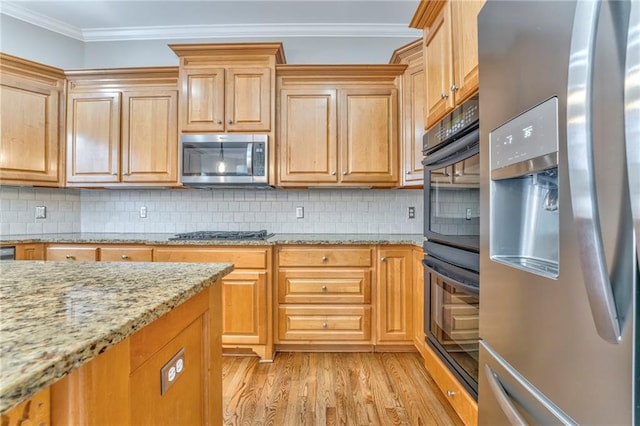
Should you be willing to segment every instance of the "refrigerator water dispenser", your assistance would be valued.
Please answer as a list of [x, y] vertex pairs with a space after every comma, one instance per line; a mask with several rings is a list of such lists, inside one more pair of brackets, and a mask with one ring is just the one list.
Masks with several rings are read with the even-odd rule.
[[502, 125], [489, 133], [491, 178], [490, 191], [490, 256], [492, 260], [526, 271], [557, 280], [559, 264], [558, 119], [557, 98], [553, 97]]

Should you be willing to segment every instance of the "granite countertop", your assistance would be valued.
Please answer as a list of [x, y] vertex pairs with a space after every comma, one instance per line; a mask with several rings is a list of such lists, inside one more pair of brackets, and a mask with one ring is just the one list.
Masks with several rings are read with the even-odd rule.
[[150, 263], [88, 262], [76, 263], [60, 262], [2, 261], [0, 268], [0, 414], [11, 408], [80, 366], [203, 290], [234, 269], [231, 263]]
[[0, 244], [14, 244], [39, 242], [52, 243], [82, 243], [115, 244], [184, 245], [249, 245], [253, 246], [297, 244], [405, 244], [422, 247], [424, 237], [420, 234], [288, 234], [276, 234], [266, 240], [170, 240], [175, 234], [151, 233], [70, 233], [64, 234], [13, 235], [0, 237]]

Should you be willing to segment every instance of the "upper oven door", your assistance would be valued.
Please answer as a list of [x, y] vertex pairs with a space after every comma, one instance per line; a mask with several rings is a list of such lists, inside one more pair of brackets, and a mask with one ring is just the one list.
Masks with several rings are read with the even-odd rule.
[[480, 198], [479, 183], [479, 129], [477, 128], [462, 137], [429, 154], [423, 161], [425, 168], [424, 200], [425, 206], [424, 233], [428, 240], [468, 250], [479, 251], [479, 202]]

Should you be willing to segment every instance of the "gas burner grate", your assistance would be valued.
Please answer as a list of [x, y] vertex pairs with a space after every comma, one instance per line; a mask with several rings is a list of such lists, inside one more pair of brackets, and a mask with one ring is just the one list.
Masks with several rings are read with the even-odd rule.
[[275, 234], [268, 234], [266, 230], [261, 230], [259, 231], [199, 231], [177, 234], [173, 237], [169, 238], [169, 240], [265, 240], [273, 236]]

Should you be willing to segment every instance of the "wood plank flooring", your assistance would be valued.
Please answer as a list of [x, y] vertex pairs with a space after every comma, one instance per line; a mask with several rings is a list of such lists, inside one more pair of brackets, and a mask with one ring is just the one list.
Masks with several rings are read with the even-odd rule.
[[461, 421], [447, 402], [424, 367], [420, 356], [416, 353], [319, 353], [286, 352], [277, 354], [273, 363], [259, 363], [257, 357], [241, 357], [225, 356], [223, 362], [224, 425], [271, 425], [280, 426], [317, 425], [462, 425]]

